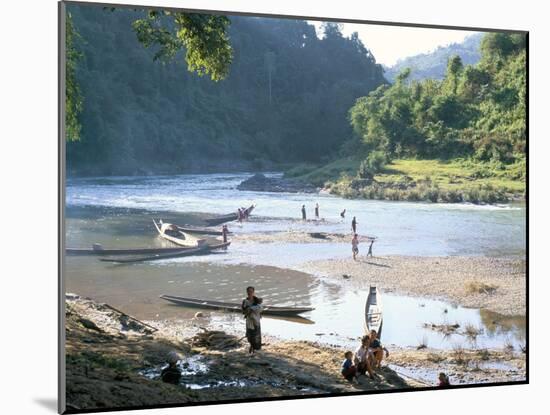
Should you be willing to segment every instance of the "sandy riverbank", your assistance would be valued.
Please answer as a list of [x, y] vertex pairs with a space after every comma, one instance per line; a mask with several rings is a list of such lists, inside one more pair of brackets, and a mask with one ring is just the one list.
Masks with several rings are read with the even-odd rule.
[[[129, 406], [168, 404], [218, 400], [368, 391], [386, 389], [404, 389], [434, 385], [436, 373], [442, 368], [449, 373], [454, 384], [521, 380], [525, 378], [525, 355], [520, 351], [455, 351], [449, 352], [401, 349], [393, 350], [385, 365], [378, 371], [379, 381], [360, 377], [358, 382], [352, 384], [342, 379], [339, 370], [344, 350], [312, 342], [298, 341], [278, 341], [272, 338], [264, 340], [266, 344], [260, 354], [250, 357], [246, 351], [246, 344], [237, 337], [230, 337], [237, 346], [221, 350], [207, 345], [198, 345], [189, 332], [183, 336], [166, 325], [150, 322], [157, 330], [140, 322], [131, 320], [105, 305], [76, 296], [67, 296], [66, 324], [67, 400], [70, 409], [88, 409]], [[177, 351], [183, 358], [183, 364], [186, 368], [181, 385], [170, 385], [160, 382], [155, 375], [163, 365], [165, 357], [171, 351]]]
[[318, 275], [342, 279], [344, 274], [348, 276], [350, 281], [366, 284], [375, 285], [384, 291], [419, 296], [441, 298], [466, 307], [483, 308], [505, 315], [525, 315], [526, 301], [526, 261], [521, 259], [482, 257], [427, 257], [386, 256], [370, 258], [360, 257], [358, 261], [351, 259], [339, 259], [315, 261], [297, 267], [302, 271]]

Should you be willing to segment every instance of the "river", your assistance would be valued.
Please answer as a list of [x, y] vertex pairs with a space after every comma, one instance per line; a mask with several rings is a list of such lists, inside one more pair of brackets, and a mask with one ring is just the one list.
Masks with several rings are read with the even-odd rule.
[[[66, 191], [66, 242], [69, 247], [90, 247], [92, 243], [100, 243], [107, 247], [166, 246], [166, 242], [159, 238], [152, 225], [151, 218], [161, 218], [179, 223], [200, 223], [197, 213], [222, 214], [232, 212], [238, 207], [256, 204], [251, 221], [241, 224], [229, 223], [234, 240], [227, 253], [122, 266], [105, 264], [94, 258], [67, 257], [65, 274], [67, 290], [118, 306], [142, 319], [190, 319], [196, 311], [166, 304], [157, 296], [167, 293], [185, 296], [239, 301], [245, 285], [256, 285], [265, 297], [278, 304], [307, 304], [316, 308], [306, 316], [314, 324], [303, 324], [264, 318], [264, 332], [283, 338], [318, 340], [332, 344], [351, 345], [362, 332], [362, 312], [366, 295], [364, 290], [348, 288], [343, 284], [287, 269], [306, 261], [350, 256], [348, 243], [280, 243], [240, 242], [239, 236], [280, 231], [349, 233], [351, 217], [356, 216], [360, 233], [377, 237], [375, 255], [445, 256], [450, 255], [525, 256], [526, 236], [526, 211], [524, 204], [491, 205], [441, 204], [360, 200], [349, 200], [326, 194], [296, 194], [238, 191], [235, 186], [252, 175], [247, 173], [168, 176], [83, 178], [68, 179]], [[519, 317], [503, 319], [486, 311], [456, 307], [441, 301], [406, 297], [388, 293], [384, 297], [384, 342], [401, 346], [413, 346], [426, 339], [431, 347], [448, 348], [466, 340], [454, 336], [445, 338], [422, 327], [423, 322], [472, 324], [484, 330], [477, 340], [482, 347], [495, 347], [511, 340], [520, 343], [525, 333], [525, 320]], [[211, 323], [228, 328], [242, 327], [242, 316], [212, 312]], [[306, 205], [308, 216], [312, 217], [315, 203], [319, 203], [321, 220], [305, 223], [300, 220], [302, 203]], [[346, 220], [341, 221], [340, 212], [346, 208]]]

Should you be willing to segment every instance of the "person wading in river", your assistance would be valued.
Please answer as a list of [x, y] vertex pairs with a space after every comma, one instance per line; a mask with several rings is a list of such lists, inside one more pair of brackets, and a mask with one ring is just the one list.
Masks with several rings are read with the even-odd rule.
[[301, 211], [302, 215], [302, 220], [304, 220], [305, 222], [306, 218], [306, 212], [305, 205], [302, 205]]
[[[228, 230], [227, 225], [223, 225], [222, 228], [223, 242], [224, 244], [227, 243], [228, 239]], [[223, 248], [226, 249], [227, 249], [227, 247]]]
[[346, 209], [344, 209], [340, 214], [341, 218], [344, 219], [345, 219]]
[[356, 217], [354, 216], [351, 223], [351, 227], [354, 234], [357, 233], [356, 227], [357, 229], [357, 224]]
[[315, 208], [315, 217], [318, 221], [319, 219], [319, 207], [318, 203], [316, 203]]
[[358, 245], [359, 244], [358, 235], [356, 232], [353, 237], [351, 242], [352, 244], [352, 250], [353, 260], [357, 260], [357, 256], [359, 252]]
[[261, 349], [261, 327], [260, 322], [261, 316], [261, 312], [263, 308], [262, 303], [262, 299], [255, 296], [255, 291], [254, 287], [250, 286], [246, 288], [247, 298], [244, 299], [242, 303], [242, 310], [246, 320], [246, 336], [250, 345], [249, 349], [249, 353], [253, 353], [256, 351]]

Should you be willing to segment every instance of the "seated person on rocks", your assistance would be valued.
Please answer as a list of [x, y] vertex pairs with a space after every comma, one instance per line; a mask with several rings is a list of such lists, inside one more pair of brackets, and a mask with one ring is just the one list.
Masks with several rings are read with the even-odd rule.
[[341, 373], [345, 379], [351, 382], [352, 382], [355, 377], [357, 372], [356, 367], [353, 363], [352, 359], [354, 354], [350, 351], [346, 351], [344, 356], [345, 358], [342, 364], [341, 369]]
[[384, 355], [384, 351], [387, 357], [385, 358], [389, 357], [389, 351], [381, 343], [378, 337], [376, 330], [371, 330], [370, 335], [370, 341], [368, 349], [368, 357], [370, 365], [373, 369], [380, 368]]
[[439, 372], [438, 381], [439, 381], [438, 386], [440, 388], [450, 387], [450, 382], [449, 378], [445, 373], [441, 372], [440, 374]]
[[177, 364], [181, 357], [175, 352], [173, 351], [168, 354], [167, 359], [168, 366], [164, 368], [161, 372], [161, 380], [166, 383], [179, 384], [181, 377], [181, 371]]
[[354, 362], [356, 367], [357, 373], [364, 375], [368, 372], [370, 378], [374, 380], [375, 376], [372, 370], [371, 365], [368, 358], [368, 351], [370, 340], [369, 335], [362, 336], [361, 346], [356, 350], [354, 358]]

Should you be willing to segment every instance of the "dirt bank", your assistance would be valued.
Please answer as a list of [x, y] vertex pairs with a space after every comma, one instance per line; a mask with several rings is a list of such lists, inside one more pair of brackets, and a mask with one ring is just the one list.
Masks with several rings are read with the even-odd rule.
[[[322, 346], [308, 342], [283, 342], [268, 345], [258, 355], [250, 356], [245, 345], [225, 350], [218, 350], [195, 345], [191, 337], [177, 338], [173, 331], [155, 330], [138, 322], [130, 320], [106, 305], [72, 295], [67, 298], [66, 328], [67, 398], [68, 407], [74, 409], [85, 409], [162, 404], [278, 396], [288, 396], [386, 389], [404, 389], [419, 385], [412, 381], [406, 381], [389, 368], [383, 368], [380, 372], [380, 380], [361, 379], [360, 383], [351, 384], [340, 377], [339, 370], [343, 351]], [[169, 352], [176, 350], [185, 360], [198, 361], [203, 369], [185, 375], [181, 385], [167, 385], [158, 380], [154, 374], [160, 371]]]

